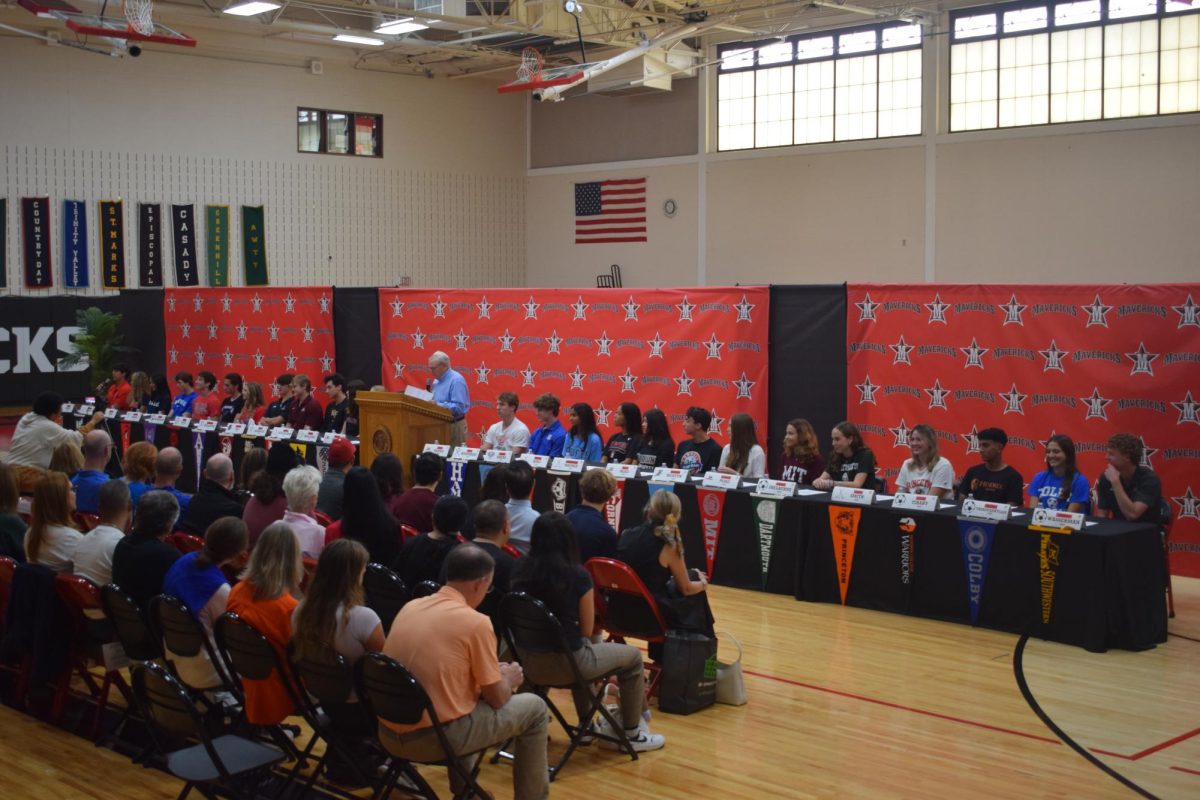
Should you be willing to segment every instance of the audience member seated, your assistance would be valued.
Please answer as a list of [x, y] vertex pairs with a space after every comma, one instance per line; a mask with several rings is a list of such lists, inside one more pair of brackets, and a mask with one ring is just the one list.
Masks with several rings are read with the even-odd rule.
[[228, 516], [241, 518], [243, 511], [243, 503], [234, 490], [234, 468], [232, 460], [222, 453], [216, 453], [208, 459], [198, 491], [181, 514], [178, 529], [190, 534], [200, 536], [218, 519]]
[[670, 466], [674, 465], [675, 445], [665, 415], [660, 409], [652, 408], [645, 413], [643, 420], [644, 439], [642, 445], [635, 454], [635, 461], [640, 469], [651, 470], [661, 466]]
[[245, 403], [243, 376], [236, 372], [230, 372], [225, 375], [222, 382], [222, 389], [223, 395], [219, 412], [221, 424], [233, 423], [242, 410]]
[[1090, 487], [1088, 479], [1077, 470], [1075, 447], [1072, 438], [1064, 434], [1055, 434], [1050, 437], [1045, 446], [1045, 457], [1047, 469], [1036, 474], [1029, 486], [1030, 506], [1081, 513], [1087, 513], [1090, 509], [1089, 491]]
[[351, 468], [345, 479], [345, 514], [340, 520], [331, 524], [326, 530], [326, 542], [341, 538], [355, 540], [366, 548], [372, 562], [388, 565], [394, 562], [400, 550], [400, 536], [397, 522], [388, 510], [381, 497], [376, 479], [367, 468], [359, 466]]
[[605, 517], [608, 502], [617, 490], [617, 482], [612, 474], [602, 469], [588, 469], [579, 480], [581, 503], [566, 515], [573, 527], [578, 546], [581, 564], [594, 557], [615, 557], [617, 549], [617, 533]]
[[438, 498], [433, 511], [433, 529], [410, 539], [403, 544], [393, 568], [410, 589], [425, 580], [440, 582], [443, 563], [447, 555], [458, 543], [457, 537], [467, 519], [468, 507], [464, 499], [451, 495]]
[[101, 412], [94, 413], [91, 419], [74, 432], [64, 428], [61, 407], [64, 401], [62, 396], [54, 392], [44, 392], [35, 399], [31, 411], [23, 415], [15, 427], [7, 452], [3, 454], [3, 461], [16, 469], [20, 491], [29, 491], [40, 476], [41, 472], [49, 468], [52, 455], [58, 444], [68, 442], [81, 447], [84, 435], [96, 427], [103, 417]]
[[321, 480], [319, 488], [316, 508], [334, 521], [341, 519], [343, 514], [344, 481], [347, 472], [354, 466], [355, 446], [347, 438], [339, 437], [330, 446], [328, 467]]
[[144, 394], [141, 401], [143, 411], [150, 414], [170, 414], [173, 402], [170, 387], [170, 382], [165, 374], [157, 373], [152, 378], [150, 390]]
[[[183, 459], [181, 451], [173, 447], [166, 447], [159, 451], [155, 463], [155, 477], [151, 491], [164, 491], [170, 494], [175, 498], [181, 512], [185, 512], [192, 498], [190, 494], [180, 491], [176, 486], [183, 469]], [[135, 505], [135, 517], [138, 506]]]
[[794, 419], [787, 424], [778, 474], [781, 480], [790, 481], [800, 484], [813, 483], [824, 471], [824, 461], [820, 455], [818, 439], [811, 423], [804, 419]]
[[504, 504], [511, 500], [507, 486], [507, 477], [508, 466], [504, 464], [497, 464], [488, 470], [481, 483], [479, 494], [479, 500], [496, 500]]
[[[229, 593], [227, 610], [237, 614], [266, 637], [284, 660], [284, 650], [292, 634], [292, 616], [299, 602], [296, 598], [303, 572], [300, 544], [290, 525], [285, 522], [276, 522], [266, 528], [251, 553], [249, 562], [241, 580]], [[269, 678], [261, 680], [242, 679], [245, 696], [246, 719], [250, 724], [268, 726], [280, 723], [295, 710], [287, 688], [273, 672]]]
[[872, 450], [864, 444], [861, 434], [857, 426], [847, 420], [836, 424], [831, 434], [831, 452], [824, 472], [812, 483], [816, 489], [829, 490], [838, 486], [857, 488], [874, 489], [876, 464], [875, 457]]
[[370, 470], [377, 482], [382, 500], [390, 513], [395, 517], [397, 507], [404, 493], [403, 466], [398, 456], [391, 452], [378, 454], [370, 466]]
[[116, 584], [137, 603], [148, 616], [150, 600], [162, 592], [164, 576], [180, 556], [179, 551], [163, 540], [173, 531], [179, 515], [179, 506], [175, 496], [168, 492], [152, 491], [144, 494], [136, 507], [135, 519], [132, 531], [118, 542], [112, 557], [112, 582]]
[[174, 379], [178, 393], [174, 398], [171, 405], [170, 415], [174, 417], [191, 416], [197, 395], [193, 387], [194, 380], [192, 374], [186, 371], [180, 371], [175, 374]]
[[75, 550], [83, 536], [73, 525], [72, 514], [75, 509], [74, 491], [65, 475], [57, 472], [49, 472], [38, 481], [33, 490], [31, 522], [24, 539], [24, 550], [28, 562], [43, 565], [57, 572], [72, 572]]
[[422, 453], [415, 460], [413, 471], [413, 487], [403, 494], [393, 507], [393, 515], [399, 523], [409, 526], [420, 532], [427, 532], [433, 528], [432, 511], [437, 499], [436, 489], [443, 476], [444, 461], [434, 453]]
[[957, 496], [960, 501], [969, 497], [986, 502], [1006, 503], [1018, 507], [1023, 505], [1024, 482], [1020, 472], [1004, 462], [1003, 452], [1007, 443], [1007, 434], [1001, 428], [987, 428], [975, 434], [982, 463], [968, 469], [960, 481]]
[[320, 404], [312, 394], [312, 387], [310, 379], [305, 375], [295, 375], [292, 381], [292, 400], [287, 425], [297, 431], [304, 429], [321, 430], [324, 418]]
[[94, 430], [86, 434], [82, 448], [84, 463], [80, 469], [69, 478], [76, 493], [76, 507], [78, 511], [90, 514], [98, 513], [98, 494], [100, 487], [110, 479], [105, 470], [114, 449], [114, 445], [108, 433], [103, 430]]
[[86, 578], [101, 587], [112, 582], [113, 555], [118, 544], [124, 539], [132, 511], [129, 486], [119, 479], [105, 481], [98, 493], [98, 512], [100, 519], [99, 525], [84, 535], [76, 547], [74, 558], [74, 573]]
[[321, 476], [319, 472], [314, 466], [304, 465], [290, 470], [282, 483], [288, 506], [282, 521], [288, 524], [300, 543], [301, 550], [304, 555], [313, 558], [318, 557], [325, 543], [325, 529], [314, 517]]
[[301, 463], [297, 454], [287, 445], [279, 447], [273, 447], [267, 452], [267, 467], [250, 478], [250, 489], [253, 495], [248, 501], [243, 512], [243, 519], [247, 524], [251, 547], [255, 545], [262, 531], [269, 525], [282, 519], [287, 509], [287, 500], [283, 490], [283, 480], [289, 472]]
[[146, 441], [142, 441], [131, 444], [125, 451], [122, 459], [123, 479], [129, 486], [131, 502], [135, 508], [142, 494], [152, 488], [155, 475], [156, 462], [158, 451], [154, 444]]
[[248, 446], [244, 451], [243, 457], [239, 469], [239, 474], [236, 488], [240, 495], [248, 497], [250, 493], [250, 485], [255, 474], [260, 471], [265, 469], [267, 465], [268, 452], [264, 447]]
[[1128, 521], [1139, 521], [1161, 524], [1159, 512], [1162, 499], [1162, 490], [1160, 478], [1148, 467], [1141, 464], [1144, 452], [1144, 444], [1137, 436], [1127, 433], [1118, 433], [1110, 437], [1107, 443], [1107, 465], [1097, 484], [1097, 510], [1109, 513], [1113, 518]]
[[[639, 752], [659, 749], [665, 744], [664, 736], [651, 733], [643, 724], [643, 713], [646, 709], [643, 660], [638, 649], [626, 644], [592, 642], [595, 618], [595, 598], [591, 579], [581, 563], [572, 525], [562, 513], [548, 512], [541, 515], [533, 526], [531, 550], [528, 556], [518, 560], [513, 572], [511, 590], [527, 593], [542, 601], [560, 622], [583, 678], [592, 682], [618, 668], [622, 723], [631, 744]], [[520, 652], [521, 660], [529, 679], [540, 684], [565, 684], [575, 679], [569, 661], [559, 652]], [[580, 720], [588, 713], [591, 705], [587, 687], [572, 687], [573, 698]], [[600, 720], [595, 727], [607, 733], [607, 720]], [[616, 746], [606, 740], [602, 746]]]
[[72, 442], [63, 442], [56, 446], [52, 454], [48, 471], [64, 474], [70, 479], [83, 467], [84, 457], [80, 446]]
[[122, 411], [126, 411], [136, 407], [136, 403], [134, 398], [130, 381], [130, 368], [128, 364], [118, 363], [111, 369], [111, 380], [106, 390], [107, 406]]
[[538, 420], [542, 425], [530, 433], [528, 453], [553, 457], [563, 456], [567, 433], [558, 418], [560, 410], [560, 400], [554, 394], [544, 393], [534, 400], [533, 405]]
[[514, 392], [503, 392], [497, 397], [496, 408], [499, 421], [490, 426], [483, 439], [483, 450], [493, 449], [510, 450], [514, 455], [520, 455], [528, 448], [530, 436], [529, 428], [516, 415], [519, 408], [519, 398]]
[[12, 558], [18, 562], [25, 562], [24, 540], [27, 529], [25, 521], [18, 513], [18, 506], [20, 499], [19, 486], [15, 469], [0, 461], [0, 555]]
[[292, 402], [292, 389], [293, 375], [285, 373], [277, 377], [272, 387], [274, 400], [268, 406], [260, 420], [263, 425], [273, 427], [286, 425], [289, 419]]
[[572, 405], [569, 414], [570, 429], [564, 444], [563, 456], [594, 463], [600, 461], [603, 449], [601, 440], [597, 431], [594, 411], [589, 404], [580, 402]]
[[[510, 589], [512, 571], [517, 559], [503, 549], [509, 538], [509, 532], [507, 512], [502, 503], [496, 500], [482, 500], [473, 511], [475, 534], [473, 543], [483, 549], [494, 560], [494, 571], [492, 589], [476, 609], [492, 619], [498, 635], [500, 631], [498, 616], [499, 601]], [[442, 584], [446, 583], [446, 567], [444, 562], [439, 580]]]
[[749, 414], [739, 413], [733, 415], [730, 421], [730, 442], [722, 449], [718, 468], [720, 472], [740, 475], [746, 479], [757, 480], [766, 475], [766, 455], [758, 440], [753, 419]]
[[932, 495], [941, 499], [951, 499], [954, 482], [954, 470], [948, 459], [940, 456], [936, 433], [932, 427], [926, 424], [919, 424], [914, 426], [908, 437], [912, 457], [903, 463], [896, 480], [896, 493], [907, 493], [919, 495]]
[[606, 443], [600, 460], [605, 463], [618, 463], [631, 464], [636, 463], [636, 455], [644, 443], [642, 435], [642, 415], [640, 409], [634, 402], [621, 403], [614, 417], [614, 426], [618, 431]]
[[510, 498], [506, 505], [509, 517], [510, 537], [510, 544], [523, 554], [529, 553], [532, 526], [539, 513], [532, 508], [531, 499], [535, 483], [535, 475], [531, 466], [525, 461], [514, 461], [506, 467], [505, 480]]
[[708, 581], [703, 573], [686, 567], [681, 536], [678, 526], [681, 507], [678, 495], [669, 491], [659, 491], [652, 495], [645, 509], [645, 523], [622, 532], [618, 545], [618, 558], [631, 566], [657, 601], [670, 628], [713, 634], [713, 617], [708, 605], [706, 589]]
[[[475, 610], [486, 595], [492, 582], [493, 562], [483, 549], [470, 544], [454, 549], [446, 561], [447, 584], [433, 595], [408, 602], [396, 617], [382, 651], [408, 668], [426, 691], [444, 728], [449, 745], [464, 763], [485, 748], [514, 739], [513, 789], [515, 800], [542, 800], [549, 796], [546, 752], [548, 711], [544, 701], [534, 693], [514, 694], [524, 681], [520, 665], [498, 662], [496, 638], [489, 618]], [[386, 749], [397, 757], [422, 761], [441, 761], [444, 751], [427, 718], [413, 725], [397, 725], [380, 720], [379, 736]], [[451, 792], [461, 791], [457, 780], [451, 781]], [[463, 765], [470, 772], [470, 762]]]
[[147, 400], [152, 393], [154, 388], [154, 384], [149, 374], [142, 371], [136, 371], [132, 373], [130, 380], [131, 388], [131, 395], [130, 400], [132, 410], [139, 410], [144, 411]]
[[[211, 643], [213, 627], [217, 619], [225, 612], [231, 588], [222, 568], [242, 562], [248, 548], [248, 537], [245, 524], [235, 517], [223, 517], [213, 522], [204, 534], [204, 546], [202, 550], [184, 555], [174, 562], [163, 578], [162, 593], [178, 598], [200, 624]], [[222, 686], [222, 681], [203, 648], [197, 656], [185, 657], [167, 652], [167, 656], [174, 664], [179, 675], [187, 686], [200, 690], [213, 690]]]
[[242, 405], [235, 415], [234, 421], [243, 423], [260, 422], [265, 414], [267, 408], [262, 385], [254, 381], [245, 381], [241, 391]]

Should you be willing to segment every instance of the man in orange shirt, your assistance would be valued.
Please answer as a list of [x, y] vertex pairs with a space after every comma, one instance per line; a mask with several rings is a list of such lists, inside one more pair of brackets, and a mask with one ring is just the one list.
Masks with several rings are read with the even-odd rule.
[[[449, 742], [461, 760], [515, 736], [515, 751], [513, 781], [515, 800], [542, 800], [549, 797], [546, 750], [547, 738], [547, 706], [535, 693], [514, 694], [523, 681], [523, 671], [517, 663], [498, 663], [496, 638], [489, 618], [475, 610], [492, 586], [494, 559], [479, 546], [464, 544], [452, 549], [445, 562], [447, 584], [434, 595], [409, 602], [395, 618], [382, 652], [400, 662], [417, 678], [431, 699]], [[383, 744], [394, 756], [420, 761], [435, 761], [445, 756], [427, 718], [415, 725], [393, 725], [382, 720], [379, 730]], [[462, 786], [452, 785], [456, 794]]]
[[131, 398], [130, 369], [129, 364], [119, 363], [112, 368], [111, 375], [112, 379], [107, 390], [107, 407], [116, 408], [124, 411], [132, 409], [134, 405]]

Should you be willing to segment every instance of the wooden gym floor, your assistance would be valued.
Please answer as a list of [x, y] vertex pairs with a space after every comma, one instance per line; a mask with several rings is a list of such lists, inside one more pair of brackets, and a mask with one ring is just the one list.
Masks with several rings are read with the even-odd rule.
[[[719, 587], [709, 587], [719, 629], [732, 631], [743, 642], [749, 705], [742, 707], [717, 706], [686, 718], [655, 713], [651, 727], [668, 738], [665, 750], [642, 755], [638, 762], [594, 746], [579, 750], [550, 790], [555, 798], [856, 798], [1118, 798], [1138, 795], [1075, 751], [1040, 720], [1020, 690], [1013, 665], [1019, 637], [996, 632]], [[1200, 673], [1200, 580], [1175, 579], [1177, 612], [1168, 642], [1151, 651], [1096, 653], [1031, 639], [1019, 659], [1030, 695], [1053, 724], [1093, 758], [1152, 797], [1200, 798], [1200, 698], [1195, 682]], [[174, 798], [181, 785], [168, 775], [134, 766], [126, 758], [5, 707], [0, 707], [0, 799]], [[482, 781], [498, 798], [511, 797], [510, 767], [485, 765]], [[436, 789], [445, 789], [444, 770], [427, 769]], [[563, 745], [563, 732], [552, 727], [551, 756]]]

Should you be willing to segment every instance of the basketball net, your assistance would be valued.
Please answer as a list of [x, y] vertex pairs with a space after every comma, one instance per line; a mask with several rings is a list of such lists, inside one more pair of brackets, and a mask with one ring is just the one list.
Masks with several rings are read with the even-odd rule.
[[516, 71], [517, 80], [521, 82], [527, 82], [540, 79], [541, 71], [543, 64], [543, 59], [540, 53], [536, 48], [531, 47], [527, 47], [522, 51], [521, 62]]
[[151, 0], [123, 0], [123, 12], [132, 30], [144, 36], [149, 36], [154, 33], [155, 27], [152, 17], [153, 4]]

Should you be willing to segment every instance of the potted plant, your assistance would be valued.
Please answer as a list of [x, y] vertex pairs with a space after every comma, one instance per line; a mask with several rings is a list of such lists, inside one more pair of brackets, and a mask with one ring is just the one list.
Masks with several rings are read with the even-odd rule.
[[67, 368], [81, 364], [91, 367], [91, 384], [96, 387], [110, 378], [113, 367], [132, 352], [133, 348], [123, 345], [124, 337], [119, 331], [123, 315], [104, 311], [95, 306], [76, 311], [76, 325], [80, 331], [73, 337], [74, 351], [59, 359], [59, 369]]

